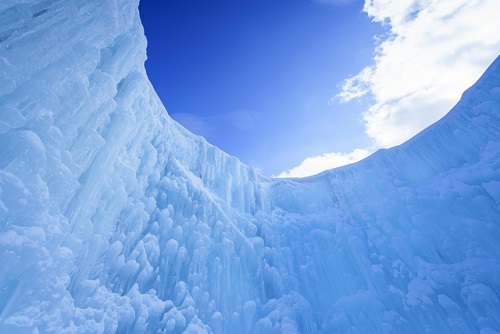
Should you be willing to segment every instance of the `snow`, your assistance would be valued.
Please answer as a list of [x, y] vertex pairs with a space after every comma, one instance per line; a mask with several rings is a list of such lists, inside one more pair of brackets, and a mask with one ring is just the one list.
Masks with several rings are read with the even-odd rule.
[[144, 67], [146, 43], [137, 8], [137, 0], [10, 0], [0, 3], [0, 254], [0, 332], [76, 333], [155, 332], [178, 333], [412, 333], [500, 333], [500, 119], [500, 58], [494, 63], [448, 115], [406, 143], [392, 149], [379, 151], [360, 162], [304, 179], [269, 179], [176, 124], [168, 115], [147, 78]]

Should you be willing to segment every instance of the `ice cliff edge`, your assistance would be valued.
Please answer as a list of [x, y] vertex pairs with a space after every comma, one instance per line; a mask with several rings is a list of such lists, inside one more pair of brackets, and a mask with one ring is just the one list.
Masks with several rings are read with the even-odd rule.
[[5, 0], [0, 5], [0, 256], [0, 333], [149, 332], [186, 333], [317, 333], [500, 332], [500, 208], [500, 62], [499, 58], [446, 117], [400, 147], [379, 152], [361, 162], [301, 180], [270, 180], [172, 122], [148, 81], [144, 66], [147, 45], [135, 0]]

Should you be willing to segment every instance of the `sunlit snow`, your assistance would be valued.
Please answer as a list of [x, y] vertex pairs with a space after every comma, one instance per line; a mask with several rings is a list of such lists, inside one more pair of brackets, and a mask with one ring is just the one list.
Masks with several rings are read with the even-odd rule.
[[484, 333], [500, 333], [500, 58], [496, 61], [447, 116], [400, 147], [379, 151], [363, 161], [304, 179], [269, 179], [171, 121], [147, 78], [144, 67], [146, 43], [135, 0], [5, 0], [0, 3], [0, 259], [0, 333]]

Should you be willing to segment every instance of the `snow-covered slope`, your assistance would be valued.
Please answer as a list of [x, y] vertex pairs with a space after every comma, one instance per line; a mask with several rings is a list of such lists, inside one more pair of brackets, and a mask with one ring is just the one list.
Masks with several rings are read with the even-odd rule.
[[304, 179], [270, 180], [172, 122], [148, 81], [144, 68], [146, 42], [137, 9], [138, 0], [4, 0], [0, 5], [0, 259], [0, 333], [73, 333], [156, 332], [179, 333], [288, 333], [377, 332], [500, 333], [500, 62], [499, 58], [446, 117], [402, 146], [379, 152], [361, 162]]

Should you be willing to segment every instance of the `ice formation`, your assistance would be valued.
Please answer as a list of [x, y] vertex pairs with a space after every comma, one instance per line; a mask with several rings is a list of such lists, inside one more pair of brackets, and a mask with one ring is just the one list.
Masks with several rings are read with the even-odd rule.
[[140, 21], [137, 0], [2, 0], [0, 4], [0, 323], [0, 333], [366, 333], [499, 333], [500, 325], [500, 58], [495, 62], [447, 116], [400, 147], [380, 151], [360, 162], [304, 179], [268, 179], [189, 132], [169, 118], [145, 73], [146, 41]]

